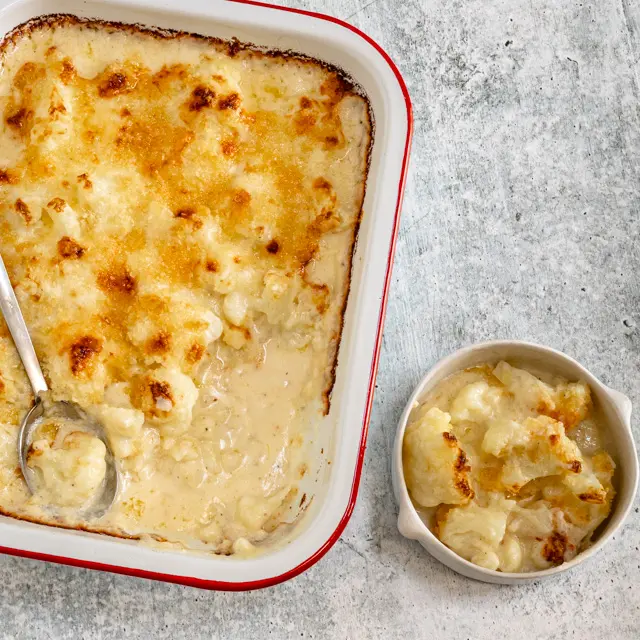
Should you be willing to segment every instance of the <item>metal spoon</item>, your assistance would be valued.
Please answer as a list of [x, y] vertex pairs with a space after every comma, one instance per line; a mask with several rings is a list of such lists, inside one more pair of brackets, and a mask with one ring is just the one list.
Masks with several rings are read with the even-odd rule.
[[[35, 398], [34, 404], [21, 422], [18, 440], [18, 452], [21, 469], [26, 483], [32, 494], [37, 492], [37, 481], [35, 473], [27, 464], [27, 455], [31, 444], [34, 431], [44, 417], [44, 409], [43, 394], [49, 390], [45, 380], [22, 314], [2, 258], [0, 255], [0, 307], [30, 382]], [[106, 471], [101, 494], [87, 507], [81, 511], [84, 518], [98, 518], [105, 514], [113, 504], [119, 489], [119, 476], [111, 447], [102, 425], [90, 417], [76, 404], [72, 402], [61, 401], [53, 404], [50, 409], [54, 413], [65, 416], [73, 420], [82, 420], [82, 431], [90, 431], [104, 443], [106, 448]]]

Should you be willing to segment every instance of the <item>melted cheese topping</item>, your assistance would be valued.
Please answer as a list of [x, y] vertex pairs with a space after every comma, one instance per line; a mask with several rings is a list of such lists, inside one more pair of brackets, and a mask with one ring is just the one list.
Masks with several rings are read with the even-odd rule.
[[[113, 511], [91, 527], [114, 534], [143, 535], [190, 544], [202, 543], [222, 554], [261, 540], [280, 525], [308, 468], [304, 443], [327, 408], [350, 274], [351, 256], [363, 201], [371, 130], [367, 101], [335, 72], [312, 60], [254, 51], [241, 45], [187, 36], [145, 32], [138, 28], [79, 21], [68, 16], [21, 28], [0, 47], [0, 247], [54, 398], [76, 401], [104, 424], [125, 481]], [[5, 325], [0, 324], [0, 508], [5, 513], [45, 521], [49, 518], [28, 495], [16, 465], [15, 444], [18, 422], [32, 400]], [[65, 453], [43, 453], [51, 482], [65, 474]], [[67, 514], [57, 524], [86, 527]]]
[[612, 484], [615, 465], [603, 447], [600, 422], [595, 415], [589, 388], [586, 384], [555, 380], [549, 385], [529, 372], [500, 361], [496, 367], [482, 366], [456, 373], [439, 383], [412, 414], [403, 443], [403, 465], [406, 482], [412, 499], [440, 540], [465, 559], [485, 568], [509, 572], [526, 572], [544, 569], [571, 559], [590, 544], [592, 534], [608, 516], [615, 493]]

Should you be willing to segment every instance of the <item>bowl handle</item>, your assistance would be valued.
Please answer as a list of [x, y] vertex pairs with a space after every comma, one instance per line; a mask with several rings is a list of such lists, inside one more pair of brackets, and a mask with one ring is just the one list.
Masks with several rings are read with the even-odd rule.
[[405, 505], [401, 505], [398, 517], [398, 524], [397, 522], [398, 529], [402, 536], [411, 540], [415, 540], [419, 538], [423, 525], [416, 522], [416, 517]]
[[616, 390], [607, 387], [607, 391], [614, 404], [621, 414], [625, 422], [629, 427], [632, 411], [632, 404], [630, 399], [622, 393]]

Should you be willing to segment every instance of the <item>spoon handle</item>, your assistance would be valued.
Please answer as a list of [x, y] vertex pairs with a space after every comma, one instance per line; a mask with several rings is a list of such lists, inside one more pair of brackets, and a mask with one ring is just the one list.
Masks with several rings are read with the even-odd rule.
[[3, 261], [0, 255], [0, 308], [10, 332], [32, 387], [36, 399], [39, 394], [48, 390], [47, 384], [44, 377], [22, 314]]

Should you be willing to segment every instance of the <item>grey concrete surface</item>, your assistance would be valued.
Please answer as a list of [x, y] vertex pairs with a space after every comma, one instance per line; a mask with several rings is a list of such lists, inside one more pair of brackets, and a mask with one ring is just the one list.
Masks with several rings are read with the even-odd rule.
[[640, 114], [639, 110], [640, 2], [636, 0], [327, 0], [292, 0], [285, 3], [342, 17], [372, 35], [395, 59], [406, 78], [415, 106], [415, 137], [362, 486], [355, 513], [343, 537], [319, 564], [294, 581], [265, 591], [242, 594], [214, 593], [0, 556], [0, 636], [4, 638], [227, 638], [247, 640], [266, 638], [405, 639], [636, 639], [640, 637], [640, 515], [636, 507], [625, 529], [603, 553], [580, 569], [551, 581], [519, 587], [482, 585], [454, 574], [397, 533], [387, 464], [395, 426], [403, 403], [424, 370], [449, 351], [478, 340], [509, 337], [539, 341], [570, 353], [613, 387], [625, 391], [640, 408]]

